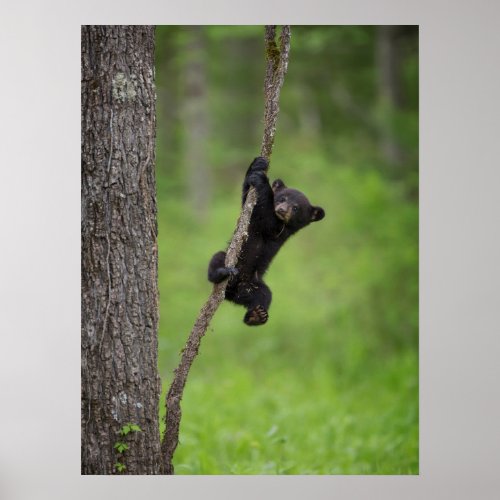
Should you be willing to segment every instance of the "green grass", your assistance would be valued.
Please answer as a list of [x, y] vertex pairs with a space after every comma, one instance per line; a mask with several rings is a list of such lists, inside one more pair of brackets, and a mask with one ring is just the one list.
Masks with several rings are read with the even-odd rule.
[[[183, 417], [179, 443], [174, 462], [176, 474], [418, 474], [418, 393], [416, 357], [410, 353], [384, 362], [366, 372], [366, 378], [354, 383], [338, 381], [323, 358], [316, 362], [312, 359], [310, 368], [282, 367], [268, 371], [256, 369], [251, 362], [223, 362], [224, 369], [210, 366], [200, 358], [193, 369], [182, 403]], [[216, 341], [203, 350], [217, 348]]]

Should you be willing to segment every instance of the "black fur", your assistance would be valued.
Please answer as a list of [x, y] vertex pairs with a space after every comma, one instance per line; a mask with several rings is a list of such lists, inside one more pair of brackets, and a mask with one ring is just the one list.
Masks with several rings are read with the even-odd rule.
[[243, 204], [251, 186], [255, 187], [257, 194], [257, 202], [253, 210], [249, 228], [249, 236], [243, 247], [235, 268], [225, 267], [225, 252], [221, 251], [215, 254], [211, 259], [208, 270], [208, 280], [218, 284], [229, 277], [229, 282], [226, 289], [225, 298], [237, 304], [243, 305], [248, 309], [243, 321], [248, 325], [255, 326], [266, 323], [272, 295], [270, 290], [262, 279], [272, 260], [281, 247], [289, 237], [312, 222], [321, 220], [326, 214], [321, 207], [312, 206], [304, 195], [299, 191], [287, 188], [281, 179], [274, 181], [271, 188], [266, 174], [268, 166], [267, 160], [258, 156], [249, 167], [243, 185]]

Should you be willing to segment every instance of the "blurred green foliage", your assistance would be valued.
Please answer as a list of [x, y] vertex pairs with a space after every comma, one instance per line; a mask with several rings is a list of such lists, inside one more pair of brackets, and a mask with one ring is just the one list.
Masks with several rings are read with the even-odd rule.
[[[293, 27], [289, 67], [280, 99], [280, 114], [269, 175], [305, 192], [312, 203], [325, 207], [326, 219], [303, 230], [284, 246], [265, 278], [274, 294], [268, 324], [252, 329], [243, 324], [244, 309], [224, 302], [211, 324], [189, 377], [184, 394], [180, 441], [174, 460], [177, 474], [418, 474], [418, 31], [413, 27], [400, 27], [391, 38], [401, 102], [388, 104], [381, 97], [380, 28], [371, 26]], [[156, 32], [157, 84], [157, 178], [159, 221], [160, 311], [159, 363], [164, 392], [168, 389], [180, 352], [211, 287], [206, 278], [207, 264], [213, 253], [226, 247], [240, 211], [240, 186], [248, 164], [259, 154], [262, 134], [264, 59], [263, 27], [246, 26], [158, 27]], [[185, 111], [193, 99], [186, 78], [188, 71], [202, 72], [196, 97], [208, 123], [194, 142]], [[203, 169], [209, 198], [201, 214], [192, 209], [192, 199], [198, 195], [187, 173]], [[400, 152], [398, 163], [385, 157], [381, 141], [389, 136]], [[193, 167], [186, 150], [203, 146], [206, 161]]]

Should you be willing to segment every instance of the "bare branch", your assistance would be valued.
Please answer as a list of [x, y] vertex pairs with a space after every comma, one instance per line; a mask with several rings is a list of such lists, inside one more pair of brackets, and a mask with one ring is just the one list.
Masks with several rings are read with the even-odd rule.
[[278, 49], [275, 39], [276, 26], [266, 26], [265, 33], [267, 64], [266, 76], [264, 89], [265, 93], [265, 106], [264, 121], [265, 125], [264, 134], [262, 142], [261, 155], [269, 160], [271, 156], [279, 109], [279, 101], [280, 91], [283, 84], [288, 65], [288, 60], [290, 44], [290, 26], [286, 25], [282, 27], [280, 38], [280, 48]]
[[[182, 355], [180, 363], [174, 373], [174, 379], [171, 385], [166, 398], [166, 429], [162, 444], [162, 451], [166, 474], [174, 474], [172, 459], [177, 446], [181, 416], [180, 402], [182, 398], [184, 388], [190, 368], [197, 354], [202, 338], [205, 334], [212, 318], [225, 296], [227, 280], [222, 283], [214, 285], [212, 292], [202, 309], [189, 336]], [[264, 85], [265, 107], [264, 120], [265, 128], [262, 142], [261, 155], [270, 161], [279, 110], [279, 96], [288, 64], [288, 59], [290, 44], [290, 26], [282, 26], [279, 50], [275, 41], [276, 33], [276, 26], [265, 26], [265, 40], [267, 64], [266, 75]], [[248, 229], [253, 209], [256, 203], [255, 189], [251, 188], [248, 194], [237, 223], [237, 226], [227, 250], [225, 266], [232, 267], [236, 265], [241, 249], [248, 236]]]

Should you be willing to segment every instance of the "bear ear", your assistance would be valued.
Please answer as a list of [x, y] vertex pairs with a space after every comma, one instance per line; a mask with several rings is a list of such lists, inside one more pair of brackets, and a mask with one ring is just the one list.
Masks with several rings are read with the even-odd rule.
[[284, 183], [281, 179], [276, 179], [272, 184], [272, 190], [275, 192], [286, 187]]
[[325, 216], [325, 212], [322, 207], [314, 206], [312, 207], [311, 218], [311, 222], [318, 221], [324, 218]]

